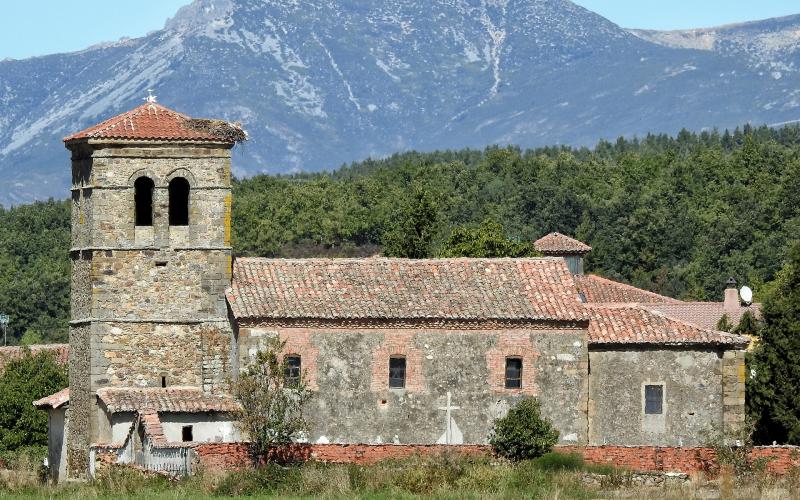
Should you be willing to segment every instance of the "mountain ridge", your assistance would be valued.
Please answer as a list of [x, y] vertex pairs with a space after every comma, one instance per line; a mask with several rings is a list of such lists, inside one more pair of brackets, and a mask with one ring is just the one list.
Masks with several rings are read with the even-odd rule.
[[152, 87], [162, 104], [193, 116], [219, 117], [244, 123], [252, 139], [233, 157], [237, 175], [321, 170], [369, 157], [381, 157], [398, 151], [472, 147], [512, 143], [527, 147], [549, 144], [589, 145], [603, 138], [691, 128], [732, 127], [746, 122], [771, 123], [800, 119], [799, 79], [791, 52], [779, 79], [750, 60], [739, 60], [741, 52], [674, 48], [662, 39], [656, 43], [565, 0], [441, 0], [432, 2], [376, 0], [368, 5], [352, 0], [338, 2], [278, 0], [267, 3], [253, 0], [198, 0], [180, 9], [161, 29], [140, 38], [121, 40], [71, 53], [0, 63], [0, 170], [13, 188], [0, 194], [0, 203], [8, 205], [66, 193], [70, 174], [60, 137], [136, 106]]

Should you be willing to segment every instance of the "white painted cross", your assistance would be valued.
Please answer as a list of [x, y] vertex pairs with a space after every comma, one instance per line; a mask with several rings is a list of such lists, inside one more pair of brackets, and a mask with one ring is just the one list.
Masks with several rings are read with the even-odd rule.
[[452, 427], [453, 423], [451, 415], [451, 411], [461, 409], [457, 406], [452, 406], [451, 397], [451, 392], [447, 391], [447, 403], [445, 407], [439, 407], [438, 409], [446, 412], [446, 423], [445, 444], [453, 444], [453, 431]]

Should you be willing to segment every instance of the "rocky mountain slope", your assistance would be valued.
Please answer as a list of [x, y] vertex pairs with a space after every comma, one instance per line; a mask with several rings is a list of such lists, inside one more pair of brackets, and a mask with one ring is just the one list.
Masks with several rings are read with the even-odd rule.
[[781, 79], [785, 73], [797, 73], [800, 69], [800, 15], [702, 29], [667, 31], [639, 30], [629, 30], [634, 34], [645, 40], [668, 47], [704, 50], [738, 58], [746, 62], [752, 68], [761, 72], [768, 72], [773, 79]]
[[746, 122], [775, 123], [800, 119], [800, 74], [793, 70], [797, 61], [776, 53], [774, 64], [784, 63], [788, 69], [766, 70], [738, 51], [688, 49], [641, 32], [632, 33], [566, 0], [269, 0], [198, 0], [180, 10], [162, 29], [145, 37], [92, 47], [81, 52], [0, 62], [0, 172], [8, 189], [0, 190], [0, 203], [7, 204], [67, 194], [69, 177], [68, 154], [59, 140], [64, 135], [137, 105], [152, 87], [162, 104], [195, 116], [220, 117], [242, 122], [252, 137], [233, 157], [237, 175], [333, 168], [342, 163], [409, 149], [427, 150], [504, 143], [532, 146], [555, 143], [592, 144], [601, 138], [692, 128], [736, 126]]

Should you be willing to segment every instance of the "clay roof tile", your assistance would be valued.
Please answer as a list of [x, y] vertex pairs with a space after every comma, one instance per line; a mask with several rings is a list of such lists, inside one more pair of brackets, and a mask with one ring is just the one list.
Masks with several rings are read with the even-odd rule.
[[515, 259], [422, 259], [418, 260], [378, 258], [360, 259], [301, 259], [297, 260], [250, 258], [240, 258], [235, 261], [233, 283], [226, 296], [237, 319], [381, 319], [414, 320], [427, 319], [482, 320], [587, 321], [588, 317], [582, 307], [571, 275], [562, 258]]
[[234, 412], [239, 409], [238, 405], [232, 397], [225, 395], [213, 395], [204, 393], [202, 389], [194, 387], [173, 386], [165, 388], [144, 388], [110, 387], [98, 389], [97, 396], [107, 406], [109, 413], [130, 412], [135, 412], [143, 414], [149, 412], [171, 412], [190, 413], [213, 412]]
[[541, 238], [534, 242], [534, 247], [537, 251], [547, 255], [578, 254], [585, 254], [591, 251], [591, 247], [580, 241], [557, 232], [553, 232]]
[[50, 408], [57, 409], [69, 402], [70, 390], [66, 388], [54, 394], [45, 397], [33, 402], [33, 405], [40, 408]]
[[673, 303], [677, 304], [682, 303], [678, 300], [626, 284], [618, 282], [595, 275], [575, 275], [574, 279], [578, 287], [579, 291], [583, 293], [587, 303]]
[[228, 143], [232, 144], [236, 142], [227, 136], [213, 133], [206, 129], [192, 126], [193, 118], [155, 103], [146, 103], [131, 110], [104, 121], [98, 124], [64, 138], [65, 144], [84, 139], [149, 140], [205, 142]]
[[698, 327], [635, 304], [591, 304], [587, 306], [592, 318], [589, 328], [589, 343], [593, 345], [620, 344], [665, 345], [717, 345], [744, 348], [751, 342], [745, 337]]

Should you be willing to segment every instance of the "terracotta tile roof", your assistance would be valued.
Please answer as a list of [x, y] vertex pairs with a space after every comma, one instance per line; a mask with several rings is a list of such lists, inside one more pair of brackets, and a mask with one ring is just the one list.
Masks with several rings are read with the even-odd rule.
[[744, 337], [697, 327], [648, 309], [643, 306], [625, 305], [595, 304], [597, 305], [586, 305], [592, 317], [589, 328], [589, 344], [594, 345], [617, 344], [667, 345], [718, 345], [744, 348], [750, 341]]
[[57, 363], [64, 365], [68, 364], [69, 352], [69, 344], [40, 344], [25, 347], [21, 346], [10, 346], [0, 347], [0, 374], [4, 371], [6, 365], [9, 361], [22, 358], [28, 348], [32, 354], [35, 355], [41, 352], [53, 352]]
[[546, 254], [584, 254], [591, 251], [591, 247], [580, 241], [557, 232], [553, 232], [545, 236], [534, 242], [534, 247], [537, 251]]
[[565, 262], [560, 258], [518, 259], [431, 259], [417, 260], [380, 258], [358, 259], [303, 259], [297, 260], [242, 258], [235, 261], [232, 287], [227, 291], [227, 297], [236, 318], [282, 319], [414, 319], [584, 321], [588, 320]]
[[70, 392], [68, 387], [56, 393], [43, 398], [33, 402], [33, 405], [40, 408], [52, 408], [56, 409], [68, 403]]
[[739, 322], [746, 311], [750, 311], [756, 318], [760, 318], [760, 309], [761, 305], [756, 303], [746, 307], [742, 306], [732, 310], [725, 310], [723, 302], [680, 302], [676, 303], [665, 303], [645, 304], [648, 308], [685, 322], [693, 324], [703, 328], [715, 329], [722, 316], [727, 314], [730, 321], [735, 327]]
[[158, 140], [177, 140], [233, 143], [230, 139], [205, 131], [192, 128], [188, 125], [191, 117], [177, 112], [156, 103], [146, 103], [132, 110], [109, 119], [101, 123], [64, 138], [64, 142], [70, 142], [82, 139]]
[[145, 434], [148, 438], [151, 445], [158, 447], [165, 446], [169, 443], [163, 431], [163, 427], [157, 412], [148, 410], [141, 414], [141, 423], [144, 429]]
[[143, 414], [147, 412], [170, 412], [195, 413], [216, 411], [217, 412], [232, 412], [238, 410], [238, 405], [232, 397], [205, 394], [200, 388], [174, 386], [165, 388], [102, 388], [97, 391], [97, 396], [107, 406], [109, 413], [128, 412], [138, 412]]
[[587, 303], [681, 303], [679, 300], [658, 294], [626, 284], [604, 278], [594, 275], [577, 275], [573, 277], [579, 290], [584, 296]]

